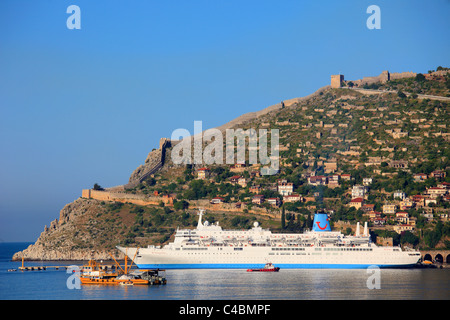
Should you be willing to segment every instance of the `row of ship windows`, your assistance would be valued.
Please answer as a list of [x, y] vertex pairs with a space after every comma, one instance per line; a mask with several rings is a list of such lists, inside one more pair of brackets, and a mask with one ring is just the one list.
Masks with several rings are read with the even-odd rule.
[[[358, 248], [352, 247], [350, 248], [340, 247], [338, 248], [323, 248], [324, 251], [371, 251], [374, 249], [370, 248]], [[292, 248], [271, 248], [272, 251], [303, 251], [306, 249], [304, 248], [298, 247], [294, 247]], [[182, 250], [208, 250], [208, 248], [202, 247], [194, 247], [190, 248], [182, 248]], [[240, 251], [244, 249], [241, 247], [237, 247], [233, 249], [236, 251]], [[322, 248], [315, 248], [315, 251], [322, 251]], [[394, 251], [399, 251], [398, 249], [394, 249]], [[180, 248], [176, 248], [176, 250], [180, 250]]]
[[[267, 255], [290, 255], [292, 254], [290, 253], [270, 253]], [[297, 255], [307, 255], [307, 253], [295, 253]], [[295, 254], [293, 253], [292, 253], [293, 256]], [[313, 253], [312, 253], [313, 255], [315, 254]]]
[[304, 251], [305, 249], [306, 248], [301, 248], [295, 247], [293, 248], [272, 248], [272, 251], [282, 251], [289, 250]]
[[[372, 248], [353, 248], [355, 247], [349, 248], [344, 248], [340, 247], [342, 248], [324, 248], [324, 251], [372, 251]], [[315, 249], [319, 249], [321, 248], [317, 248]]]

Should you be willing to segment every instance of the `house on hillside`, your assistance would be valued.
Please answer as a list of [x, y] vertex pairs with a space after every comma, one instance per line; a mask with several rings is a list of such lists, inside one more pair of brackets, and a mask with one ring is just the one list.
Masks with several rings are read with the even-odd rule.
[[362, 211], [366, 213], [371, 213], [369, 212], [374, 211], [375, 205], [373, 204], [363, 204], [361, 208]]
[[372, 211], [368, 213], [369, 219], [369, 220], [373, 221], [374, 219], [381, 218], [381, 213], [376, 211]]
[[281, 205], [281, 201], [278, 197], [276, 198], [268, 198], [267, 201], [271, 206], [275, 207], [279, 207]]
[[253, 204], [262, 205], [264, 202], [264, 195], [255, 195], [254, 197], [253, 195], [252, 202]]
[[363, 198], [360, 197], [352, 199], [349, 205], [352, 207], [355, 207], [357, 210], [361, 208], [363, 204], [364, 200]]
[[233, 176], [229, 179], [230, 183], [234, 185], [237, 184], [238, 184], [239, 180], [240, 178], [241, 180], [241, 176], [237, 175]]
[[394, 215], [396, 215], [396, 220], [401, 223], [405, 224], [409, 224], [409, 216], [408, 212], [398, 212]]
[[250, 187], [249, 190], [250, 193], [258, 194], [260, 193], [262, 189], [260, 185], [254, 185]]
[[428, 177], [428, 175], [423, 173], [417, 173], [419, 174], [414, 174], [413, 177], [414, 181], [417, 182], [421, 182], [425, 181]]
[[285, 196], [291, 195], [293, 192], [293, 187], [294, 189], [293, 183], [289, 182], [286, 181], [288, 180], [282, 179], [284, 180], [279, 180], [278, 183], [277, 190], [280, 195]]
[[210, 170], [208, 168], [204, 167], [197, 170], [197, 178], [200, 179], [205, 179], [209, 178], [210, 174]]
[[373, 225], [376, 226], [384, 226], [386, 223], [386, 219], [384, 218], [375, 218], [373, 221]]
[[247, 184], [249, 180], [248, 179], [244, 177], [240, 177], [238, 180], [238, 184], [243, 188], [247, 187]]
[[244, 163], [238, 163], [236, 164], [231, 166], [230, 168], [230, 172], [242, 172], [246, 170], [246, 164]]
[[414, 207], [414, 203], [411, 198], [405, 198], [404, 200], [400, 201], [399, 208], [400, 206], [400, 210], [408, 210]]
[[359, 185], [354, 185], [352, 189], [352, 199], [362, 197], [360, 198], [364, 198], [365, 195], [368, 190], [368, 188], [367, 186]]
[[392, 160], [388, 163], [390, 165], [388, 166], [392, 168], [405, 169], [403, 168], [408, 168], [408, 161], [404, 160]]
[[387, 203], [383, 205], [383, 213], [386, 214], [395, 214], [397, 207], [397, 205], [392, 203]]
[[394, 231], [398, 233], [399, 234], [406, 231], [413, 231], [414, 229], [415, 228], [411, 225], [405, 224], [400, 224], [402, 225], [397, 225], [393, 226]]
[[442, 179], [446, 177], [446, 172], [443, 170], [437, 170], [433, 171], [430, 175], [432, 177], [438, 179]]
[[337, 169], [337, 162], [333, 161], [331, 162], [324, 162], [324, 171], [326, 174], [335, 172]]
[[396, 190], [393, 194], [393, 198], [396, 199], [404, 200], [406, 197], [406, 193], [400, 190]]
[[443, 195], [447, 194], [448, 190], [444, 188], [436, 187], [430, 187], [432, 188], [428, 188], [426, 192], [431, 198], [436, 198], [440, 196], [445, 196]]
[[225, 198], [220, 197], [216, 197], [212, 199], [211, 199], [210, 203], [213, 204], [218, 204], [223, 203], [224, 199]]
[[308, 184], [311, 185], [317, 186], [320, 185], [327, 185], [328, 180], [326, 176], [311, 176], [306, 180], [308, 180]]
[[290, 194], [292, 195], [283, 196], [283, 201], [286, 203], [292, 203], [302, 201], [302, 196], [298, 194]]

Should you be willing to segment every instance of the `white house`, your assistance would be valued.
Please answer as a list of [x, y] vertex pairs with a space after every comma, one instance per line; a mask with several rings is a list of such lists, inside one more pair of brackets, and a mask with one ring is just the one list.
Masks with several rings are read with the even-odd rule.
[[288, 196], [292, 194], [293, 192], [293, 183], [288, 182], [285, 180], [280, 180], [278, 183], [278, 193], [283, 196]]
[[352, 199], [357, 198], [364, 198], [365, 195], [367, 191], [367, 187], [366, 186], [358, 185], [354, 185], [352, 189]]
[[399, 198], [400, 200], [404, 200], [406, 197], [406, 193], [400, 190], [396, 190], [398, 191], [395, 191], [393, 195], [394, 199]]

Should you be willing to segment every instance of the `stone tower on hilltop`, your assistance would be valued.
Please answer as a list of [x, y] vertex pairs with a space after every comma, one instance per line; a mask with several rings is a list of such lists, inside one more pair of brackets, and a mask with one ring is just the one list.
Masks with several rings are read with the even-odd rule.
[[344, 75], [338, 74], [340, 75], [331, 75], [331, 87], [334, 88], [340, 88], [342, 83], [344, 80]]

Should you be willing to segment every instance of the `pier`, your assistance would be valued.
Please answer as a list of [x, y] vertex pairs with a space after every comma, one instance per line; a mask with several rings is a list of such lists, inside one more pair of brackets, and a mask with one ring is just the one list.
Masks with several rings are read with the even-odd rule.
[[[24, 258], [22, 258], [22, 263], [21, 267], [18, 268], [19, 271], [44, 271], [48, 269], [61, 270], [66, 270], [70, 267], [73, 268], [73, 265], [69, 265], [59, 266], [55, 265], [47, 266], [25, 266], [24, 263]], [[107, 264], [109, 265], [102, 265], [99, 267], [103, 270], [114, 270], [116, 269], [116, 265], [112, 264]], [[12, 271], [14, 270], [9, 270]]]
[[450, 250], [420, 250], [422, 260], [427, 260], [433, 262], [433, 263], [450, 264]]

